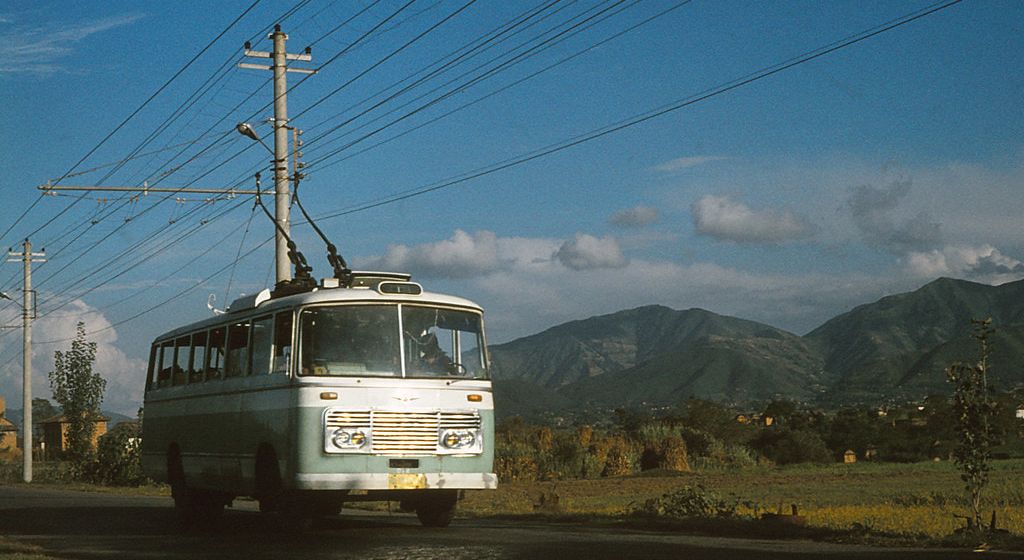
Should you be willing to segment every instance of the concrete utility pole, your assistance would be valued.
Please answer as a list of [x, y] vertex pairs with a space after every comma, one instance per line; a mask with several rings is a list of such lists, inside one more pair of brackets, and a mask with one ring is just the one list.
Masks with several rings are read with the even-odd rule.
[[240, 63], [239, 67], [274, 71], [274, 115], [273, 120], [274, 130], [275, 218], [281, 229], [275, 228], [276, 249], [275, 254], [276, 282], [291, 280], [291, 267], [287, 255], [288, 251], [286, 234], [290, 233], [289, 217], [290, 201], [288, 166], [288, 157], [287, 72], [295, 72], [311, 74], [316, 70], [288, 67], [288, 60], [311, 61], [310, 48], [303, 54], [287, 54], [286, 49], [287, 35], [281, 31], [280, 25], [275, 25], [275, 31], [268, 36], [273, 42], [273, 52], [252, 51], [248, 42], [245, 47], [245, 56], [272, 59], [273, 64], [269, 66], [245, 63]]
[[23, 331], [23, 468], [23, 480], [27, 483], [32, 481], [33, 450], [32, 384], [32, 369], [31, 365], [32, 353], [31, 341], [32, 327], [32, 320], [34, 316], [34, 293], [31, 287], [31, 263], [36, 262], [45, 262], [45, 253], [32, 253], [30, 240], [26, 239], [23, 243], [23, 252], [19, 253], [10, 251], [8, 262], [22, 262], [24, 267], [23, 276], [23, 301], [22, 305]]

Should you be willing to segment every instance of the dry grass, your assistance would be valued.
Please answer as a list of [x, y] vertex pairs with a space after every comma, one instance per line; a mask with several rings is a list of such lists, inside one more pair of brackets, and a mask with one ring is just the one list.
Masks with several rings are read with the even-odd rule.
[[1, 536], [0, 537], [0, 560], [55, 560], [53, 557], [46, 555], [43, 549], [38, 546], [26, 544]]
[[[914, 538], [940, 539], [947, 536], [964, 523], [954, 516], [966, 514], [964, 491], [955, 466], [949, 463], [890, 464], [862, 464], [852, 465], [802, 466], [656, 475], [555, 482], [501, 484], [496, 492], [471, 492], [461, 506], [462, 511], [475, 515], [558, 513], [574, 515], [625, 515], [648, 500], [684, 485], [700, 484], [740, 503], [740, 512], [751, 517], [781, 509], [789, 514], [791, 504], [796, 504], [810, 526], [826, 529], [849, 530]], [[985, 512], [996, 511], [998, 526], [1024, 536], [1024, 460], [994, 462], [990, 483], [985, 493]]]

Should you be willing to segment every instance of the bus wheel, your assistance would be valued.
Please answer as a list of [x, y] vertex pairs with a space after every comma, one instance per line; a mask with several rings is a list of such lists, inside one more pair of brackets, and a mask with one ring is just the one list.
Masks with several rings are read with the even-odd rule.
[[422, 499], [417, 501], [415, 509], [418, 518], [421, 524], [426, 527], [447, 527], [454, 517], [458, 496], [457, 492], [451, 491], [443, 491], [433, 495], [426, 496]]
[[261, 446], [257, 453], [255, 469], [255, 492], [253, 497], [259, 501], [259, 508], [261, 512], [268, 512], [279, 511], [282, 507], [282, 484], [276, 454], [272, 449], [266, 446]]
[[186, 481], [180, 456], [175, 447], [169, 454], [168, 461], [168, 479], [175, 505], [176, 514], [179, 520], [185, 527], [201, 522], [209, 522], [222, 515], [225, 505], [231, 501], [229, 497], [219, 493], [205, 491], [189, 487]]

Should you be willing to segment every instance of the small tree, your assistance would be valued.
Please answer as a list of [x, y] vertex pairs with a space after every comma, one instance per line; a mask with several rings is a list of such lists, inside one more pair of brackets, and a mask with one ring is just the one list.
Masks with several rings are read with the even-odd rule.
[[93, 372], [97, 344], [86, 340], [85, 325], [79, 321], [76, 336], [67, 352], [55, 351], [55, 370], [49, 373], [49, 379], [54, 399], [62, 407], [64, 416], [69, 424], [67, 436], [67, 455], [72, 463], [74, 475], [80, 476], [93, 457], [94, 451], [92, 443], [96, 420], [101, 416], [100, 409], [106, 384], [105, 380], [97, 373]]
[[988, 481], [990, 450], [992, 442], [991, 420], [995, 411], [994, 403], [989, 395], [987, 385], [988, 361], [991, 351], [990, 337], [993, 332], [990, 318], [982, 320], [971, 320], [975, 328], [974, 338], [979, 342], [980, 360], [974, 365], [955, 363], [946, 370], [948, 380], [954, 385], [953, 400], [953, 410], [957, 423], [958, 446], [954, 449], [954, 459], [961, 472], [961, 478], [965, 483], [965, 488], [968, 493], [971, 507], [971, 515], [968, 519], [968, 528], [982, 529], [981, 504], [981, 493]]

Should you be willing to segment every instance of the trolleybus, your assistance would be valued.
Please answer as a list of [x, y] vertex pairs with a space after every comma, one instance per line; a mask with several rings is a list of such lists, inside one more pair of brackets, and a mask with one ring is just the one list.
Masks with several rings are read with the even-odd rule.
[[406, 274], [355, 272], [344, 288], [330, 278], [311, 291], [275, 297], [268, 290], [236, 300], [223, 314], [163, 333], [152, 344], [146, 387], [142, 452], [143, 468], [150, 477], [170, 484], [177, 510], [188, 520], [217, 513], [239, 496], [253, 496], [263, 510], [303, 519], [338, 512], [345, 501], [397, 500], [428, 526], [447, 526], [463, 489], [495, 489], [498, 480], [493, 472], [494, 414], [481, 307], [465, 299], [425, 291]]

